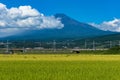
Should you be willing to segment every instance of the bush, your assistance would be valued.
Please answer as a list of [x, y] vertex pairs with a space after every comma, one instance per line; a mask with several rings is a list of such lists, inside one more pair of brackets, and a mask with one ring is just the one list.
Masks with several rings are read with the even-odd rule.
[[120, 46], [115, 46], [111, 48], [108, 50], [109, 53], [114, 54], [120, 54]]

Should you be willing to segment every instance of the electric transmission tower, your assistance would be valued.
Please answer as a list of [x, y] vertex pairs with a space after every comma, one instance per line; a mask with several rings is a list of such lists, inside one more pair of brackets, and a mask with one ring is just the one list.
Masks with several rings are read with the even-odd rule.
[[93, 39], [93, 50], [97, 49], [96, 48], [95, 45], [95, 41]]
[[67, 49], [69, 49], [70, 44], [68, 39], [67, 41]]
[[85, 39], [85, 49], [87, 49], [87, 43]]
[[7, 39], [6, 48], [6, 53], [9, 53], [9, 43]]
[[109, 42], [110, 48], [112, 48], [112, 41]]
[[53, 51], [56, 52], [56, 41], [54, 39], [53, 44]]
[[23, 42], [23, 53], [25, 53], [25, 39]]
[[119, 42], [119, 48], [120, 46], [120, 40]]

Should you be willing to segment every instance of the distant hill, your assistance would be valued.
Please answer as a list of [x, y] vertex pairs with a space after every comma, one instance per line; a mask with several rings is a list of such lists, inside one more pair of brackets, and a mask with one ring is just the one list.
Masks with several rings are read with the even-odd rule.
[[96, 28], [86, 23], [83, 23], [75, 20], [69, 17], [64, 14], [57, 14], [53, 15], [57, 18], [60, 18], [62, 23], [64, 24], [64, 27], [61, 29], [51, 29], [35, 30], [29, 30], [22, 33], [16, 35], [10, 36], [3, 38], [1, 39], [7, 40], [5, 39], [14, 40], [52, 40], [67, 39], [82, 39], [92, 37], [101, 36], [110, 34], [114, 34], [113, 32], [107, 31], [103, 31]]
[[[95, 40], [95, 41], [114, 41], [114, 40], [120, 40], [120, 33], [112, 34], [111, 35], [105, 35], [106, 36], [94, 37], [94, 38], [88, 38], [88, 40]], [[87, 38], [86, 39], [87, 39]]]

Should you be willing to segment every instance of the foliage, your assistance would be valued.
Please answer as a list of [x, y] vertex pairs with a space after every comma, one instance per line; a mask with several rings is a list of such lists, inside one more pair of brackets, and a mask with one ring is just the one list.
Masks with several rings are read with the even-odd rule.
[[120, 46], [115, 46], [111, 48], [108, 50], [108, 53], [116, 54], [120, 54]]

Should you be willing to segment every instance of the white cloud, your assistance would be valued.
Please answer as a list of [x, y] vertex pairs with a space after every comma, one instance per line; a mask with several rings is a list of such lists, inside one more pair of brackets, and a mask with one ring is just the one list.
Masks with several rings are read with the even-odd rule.
[[114, 20], [108, 21], [104, 21], [104, 22], [100, 24], [90, 23], [91, 25], [102, 30], [108, 31], [119, 32], [120, 32], [120, 19], [115, 18]]
[[[37, 27], [46, 28], [54, 28], [59, 25], [60, 26], [56, 28], [61, 29], [63, 27], [63, 23], [62, 25], [61, 22], [59, 18], [56, 19], [54, 16], [48, 17], [42, 16], [41, 19], [42, 17], [42, 22], [40, 26]], [[49, 27], [50, 24], [52, 27]]]
[[15, 34], [16, 30], [17, 31], [28, 29], [42, 29], [49, 28], [47, 29], [55, 28], [59, 29], [64, 27], [65, 26], [61, 23], [60, 19], [57, 18], [57, 19], [53, 16], [45, 16], [37, 10], [33, 8], [30, 6], [23, 6], [17, 7], [7, 8], [5, 4], [0, 3], [0, 34], [4, 34], [2, 33], [7, 34], [5, 33]]
[[40, 14], [36, 9], [32, 9], [32, 7], [30, 6], [20, 6], [19, 9], [22, 13], [21, 16], [24, 17], [31, 17], [29, 16], [33, 17], [41, 15]]
[[[4, 29], [0, 29], [0, 37], [4, 37], [8, 36], [22, 32], [21, 31], [21, 30], [20, 30], [17, 28], [11, 28], [13, 29], [9, 28], [4, 28], [6, 29], [2, 28]], [[22, 30], [22, 31], [23, 31], [24, 30]]]

